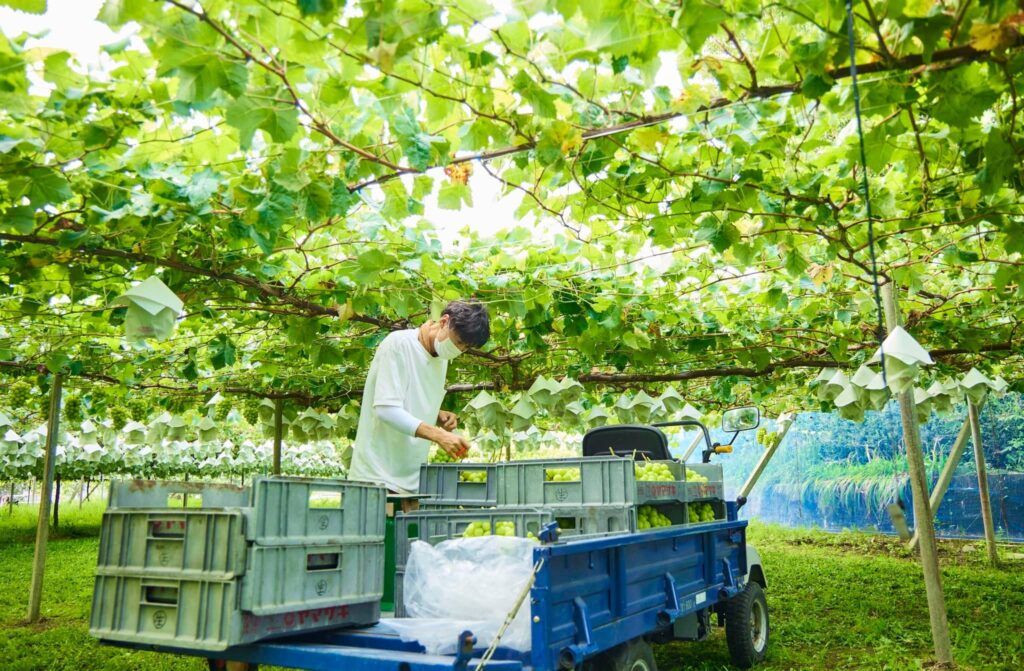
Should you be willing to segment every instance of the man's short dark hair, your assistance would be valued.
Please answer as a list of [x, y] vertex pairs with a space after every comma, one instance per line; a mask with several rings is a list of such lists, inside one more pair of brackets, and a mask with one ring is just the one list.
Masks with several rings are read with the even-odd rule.
[[448, 315], [450, 325], [462, 342], [471, 347], [480, 347], [488, 341], [490, 333], [489, 315], [485, 306], [475, 299], [465, 301], [451, 301], [442, 312], [442, 316]]

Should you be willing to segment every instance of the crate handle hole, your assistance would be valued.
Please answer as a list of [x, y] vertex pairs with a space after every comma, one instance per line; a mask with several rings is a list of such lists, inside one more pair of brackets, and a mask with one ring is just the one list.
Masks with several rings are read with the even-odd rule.
[[341, 563], [341, 552], [335, 552], [333, 553], [313, 553], [307, 555], [307, 571], [311, 572], [318, 571], [334, 570], [338, 569]]
[[164, 518], [149, 521], [149, 530], [150, 536], [154, 538], [177, 539], [184, 538], [185, 534], [186, 520], [183, 518]]
[[337, 490], [317, 490], [313, 489], [309, 491], [308, 508], [325, 509], [342, 509], [343, 496], [341, 492]]
[[420, 537], [419, 534], [418, 523], [410, 523], [407, 528], [407, 538], [411, 540], [412, 539], [417, 539]]
[[144, 587], [144, 598], [145, 602], [150, 604], [173, 605], [177, 605], [178, 601], [178, 588], [169, 586], [149, 585]]
[[167, 502], [167, 507], [172, 508], [202, 508], [202, 494], [183, 492], [173, 492], [168, 495]]
[[576, 530], [578, 527], [578, 522], [577, 518], [571, 517], [560, 517], [556, 519], [559, 529], [566, 530]]

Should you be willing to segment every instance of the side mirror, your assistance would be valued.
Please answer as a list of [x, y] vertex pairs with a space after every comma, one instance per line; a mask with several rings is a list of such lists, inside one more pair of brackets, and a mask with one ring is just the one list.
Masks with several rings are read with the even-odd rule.
[[753, 406], [748, 406], [730, 409], [724, 412], [722, 416], [722, 431], [729, 433], [736, 433], [757, 428], [760, 423], [760, 413], [758, 408]]

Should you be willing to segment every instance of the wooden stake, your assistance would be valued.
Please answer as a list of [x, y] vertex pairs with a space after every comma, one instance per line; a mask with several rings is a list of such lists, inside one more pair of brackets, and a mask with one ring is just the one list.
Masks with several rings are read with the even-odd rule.
[[[910, 474], [915, 526], [920, 536], [920, 557], [924, 576], [933, 642], [937, 661], [947, 667], [952, 667], [953, 661], [948, 622], [941, 576], [939, 569], [933, 519], [929, 501], [925, 467], [913, 394], [913, 388], [898, 395], [900, 411]], [[882, 286], [883, 300], [887, 330], [891, 333], [900, 323], [894, 286], [891, 281]]]
[[[970, 420], [966, 418], [952, 447], [950, 455], [931, 494], [929, 505], [932, 514], [936, 515], [950, 484], [956, 469], [962, 457], [970, 432]], [[909, 543], [910, 550], [915, 550], [919, 541], [919, 536], [916, 529]]]
[[998, 559], [994, 523], [991, 506], [986, 466], [979, 420], [979, 408], [968, 400], [968, 407], [969, 419], [973, 441], [979, 488], [979, 492], [987, 551], [990, 564], [994, 567], [998, 567]]
[[27, 617], [29, 623], [39, 622], [42, 589], [49, 529], [50, 508], [55, 466], [55, 452], [59, 423], [63, 378], [60, 373], [55, 373], [51, 387], [42, 489], [39, 504], [39, 509], [33, 566], [30, 588], [30, 598]]
[[281, 475], [281, 459], [283, 435], [283, 399], [275, 399], [274, 431], [273, 460], [272, 471], [273, 475]]
[[53, 527], [55, 530], [59, 528], [59, 507], [60, 501], [62, 480], [59, 474], [55, 476], [55, 490], [53, 506]]

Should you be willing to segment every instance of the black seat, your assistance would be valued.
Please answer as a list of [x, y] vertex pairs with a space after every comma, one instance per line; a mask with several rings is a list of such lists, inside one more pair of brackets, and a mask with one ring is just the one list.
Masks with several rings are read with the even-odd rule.
[[660, 429], [651, 426], [622, 424], [597, 427], [588, 431], [583, 437], [582, 450], [584, 457], [597, 456], [632, 456], [637, 460], [671, 460], [666, 436]]

